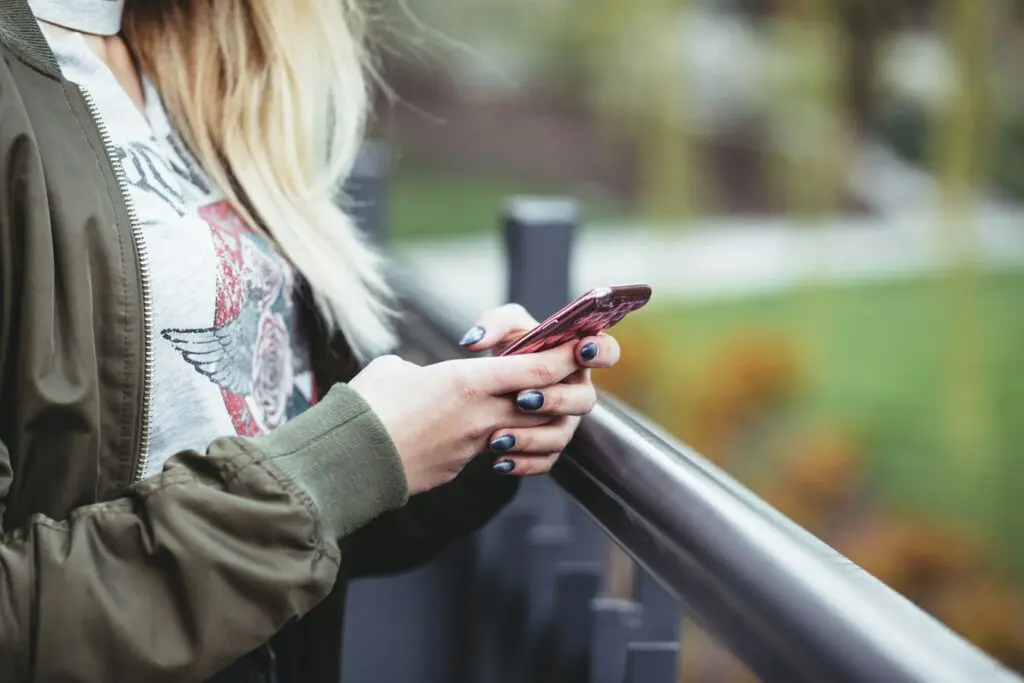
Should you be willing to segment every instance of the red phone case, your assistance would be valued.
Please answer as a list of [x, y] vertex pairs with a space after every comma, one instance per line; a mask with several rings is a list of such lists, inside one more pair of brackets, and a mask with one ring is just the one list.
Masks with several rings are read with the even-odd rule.
[[652, 291], [648, 285], [625, 285], [620, 286], [596, 288], [582, 295], [554, 314], [495, 355], [504, 356], [539, 352], [555, 347], [572, 340], [594, 335], [617, 324], [628, 314], [642, 307], [649, 301]]

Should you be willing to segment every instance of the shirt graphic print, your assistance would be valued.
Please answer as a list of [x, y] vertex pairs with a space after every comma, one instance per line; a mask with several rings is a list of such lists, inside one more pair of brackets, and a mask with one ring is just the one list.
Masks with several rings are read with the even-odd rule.
[[121, 169], [140, 229], [142, 246], [148, 253], [152, 320], [153, 366], [150, 378], [150, 447], [142, 476], [159, 474], [170, 455], [187, 448], [202, 451], [218, 437], [234, 435], [254, 436], [271, 431], [317, 402], [307, 343], [299, 323], [297, 275], [291, 265], [263, 236], [249, 227], [223, 194], [212, 185], [171, 126], [157, 89], [144, 78], [144, 112], [131, 100], [106, 66], [93, 54], [77, 34], [50, 41], [66, 76], [87, 90], [109, 135], [115, 164]]
[[227, 200], [200, 207], [198, 214], [209, 224], [219, 264], [216, 299], [212, 325], [206, 328], [161, 330], [161, 335], [175, 347], [185, 361], [219, 388], [237, 435], [254, 435], [267, 432], [279, 426], [287, 419], [308, 409], [313, 402], [312, 379], [306, 354], [293, 352], [290, 330], [293, 326], [293, 303], [294, 283], [291, 270], [263, 239], [248, 229]]

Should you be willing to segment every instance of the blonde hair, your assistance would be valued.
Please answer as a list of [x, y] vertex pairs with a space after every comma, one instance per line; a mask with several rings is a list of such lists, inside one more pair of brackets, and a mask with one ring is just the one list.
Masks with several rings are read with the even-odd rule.
[[373, 70], [363, 43], [364, 21], [353, 0], [139, 0], [127, 2], [124, 31], [144, 70], [159, 88], [169, 115], [204, 171], [252, 225], [267, 234], [310, 284], [318, 307], [331, 329], [341, 329], [356, 355], [363, 360], [394, 345], [389, 292], [381, 257], [370, 247], [337, 202], [340, 186], [351, 170], [361, 143], [369, 104], [367, 74]]

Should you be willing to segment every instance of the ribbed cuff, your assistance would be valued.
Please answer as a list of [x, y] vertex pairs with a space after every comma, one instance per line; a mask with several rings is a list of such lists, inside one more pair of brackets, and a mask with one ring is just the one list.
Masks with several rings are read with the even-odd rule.
[[362, 397], [346, 385], [338, 384], [326, 394], [318, 405], [280, 427], [271, 434], [250, 439], [283, 473], [290, 477], [307, 492], [319, 510], [326, 536], [336, 538], [345, 537], [384, 512], [404, 505], [409, 495], [402, 462], [388, 433], [376, 415]]

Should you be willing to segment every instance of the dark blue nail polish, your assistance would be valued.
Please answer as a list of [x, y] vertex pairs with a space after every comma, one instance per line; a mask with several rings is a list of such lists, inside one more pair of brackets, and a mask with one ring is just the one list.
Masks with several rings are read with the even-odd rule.
[[598, 345], [594, 342], [588, 342], [581, 347], [580, 352], [581, 357], [585, 360], [590, 361], [594, 360], [598, 354]]
[[516, 440], [514, 436], [510, 434], [507, 434], [500, 436], [491, 441], [489, 445], [492, 450], [496, 452], [503, 452], [511, 449], [516, 445]]
[[474, 326], [464, 334], [459, 343], [462, 346], [469, 346], [480, 342], [486, 334], [486, 331], [481, 326]]
[[516, 401], [519, 408], [525, 411], [537, 411], [544, 405], [544, 397], [542, 393], [538, 391], [527, 391], [517, 396]]
[[493, 471], [500, 474], [509, 474], [514, 470], [515, 466], [514, 460], [503, 459], [495, 463], [492, 467]]

